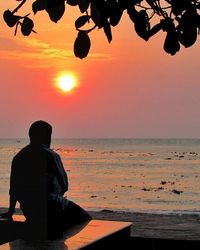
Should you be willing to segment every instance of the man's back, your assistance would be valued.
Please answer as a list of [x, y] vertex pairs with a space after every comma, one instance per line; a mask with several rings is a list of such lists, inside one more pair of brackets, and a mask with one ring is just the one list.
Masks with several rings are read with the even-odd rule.
[[67, 181], [67, 177], [65, 173], [60, 173], [58, 165], [59, 156], [54, 152], [47, 147], [43, 145], [32, 145], [30, 144], [24, 148], [14, 157], [12, 165], [11, 177], [10, 188], [10, 194], [16, 197], [19, 202], [22, 209], [26, 217], [40, 217], [46, 218], [47, 214], [48, 198], [49, 200], [50, 195], [56, 197], [54, 196], [63, 195], [61, 194], [67, 190], [62, 190], [62, 181]]
[[19, 202], [21, 207], [23, 211], [27, 217], [38, 216], [45, 216], [46, 212], [46, 208], [45, 207], [47, 203], [47, 163], [48, 159], [45, 150], [41, 147], [32, 147], [29, 145], [23, 149], [14, 157], [12, 165], [11, 177], [10, 186], [10, 194], [14, 195]]

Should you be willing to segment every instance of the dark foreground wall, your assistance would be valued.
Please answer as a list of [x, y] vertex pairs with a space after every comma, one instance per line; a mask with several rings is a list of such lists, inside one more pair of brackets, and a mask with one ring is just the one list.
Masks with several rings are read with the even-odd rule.
[[[173, 240], [159, 239], [141, 238], [137, 238], [131, 237], [129, 245], [130, 246], [126, 249], [129, 250], [134, 249], [138, 250], [142, 249], [149, 250], [170, 250], [177, 249], [199, 250], [200, 248], [200, 241], [180, 240]], [[136, 246], [135, 248], [133, 247]]]

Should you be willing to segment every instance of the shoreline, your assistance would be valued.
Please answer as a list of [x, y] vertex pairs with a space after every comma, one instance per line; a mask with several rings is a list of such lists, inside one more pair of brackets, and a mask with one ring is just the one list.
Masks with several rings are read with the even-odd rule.
[[133, 225], [131, 229], [131, 237], [149, 238], [162, 239], [185, 240], [198, 241], [200, 238], [200, 215], [193, 215], [183, 214], [178, 216], [174, 214], [153, 214], [137, 212], [134, 213], [130, 212], [121, 212], [111, 211], [107, 210], [109, 211], [105, 211], [97, 212], [93, 211], [89, 212], [94, 219], [111, 220], [115, 220], [133, 222]]
[[182, 215], [200, 216], [200, 210], [188, 211], [190, 210], [147, 210], [149, 211], [141, 210], [128, 210], [120, 209], [122, 210], [114, 209], [108, 209], [110, 208], [101, 209], [89, 208], [91, 209], [83, 208], [89, 212], [107, 212], [124, 213], [141, 214], [158, 215], [169, 215], [184, 216]]
[[[164, 214], [152, 213], [136, 212], [117, 211], [104, 209], [100, 211], [87, 211], [94, 219], [107, 220], [112, 220], [132, 222], [133, 224], [131, 231], [131, 237], [147, 238], [162, 239], [176, 240], [180, 240], [199, 241], [200, 237], [200, 214]], [[8, 208], [0, 208], [0, 213], [6, 212]], [[16, 208], [16, 214], [21, 214], [21, 210]]]

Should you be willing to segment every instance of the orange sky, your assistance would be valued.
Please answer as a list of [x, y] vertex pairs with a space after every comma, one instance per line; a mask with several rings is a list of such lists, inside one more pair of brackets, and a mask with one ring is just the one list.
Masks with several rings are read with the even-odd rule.
[[[89, 55], [84, 61], [74, 57], [72, 49], [77, 33], [74, 28], [74, 21], [80, 13], [68, 6], [65, 17], [57, 24], [51, 23], [46, 14], [38, 13], [35, 17], [35, 29], [38, 34], [33, 34], [29, 37], [23, 37], [19, 31], [17, 37], [13, 36], [14, 30], [8, 28], [0, 17], [0, 45], [1, 54], [0, 67], [1, 71], [0, 112], [1, 122], [0, 137], [26, 137], [28, 127], [34, 120], [41, 119], [49, 121], [54, 126], [54, 137], [196, 137], [200, 136], [200, 89], [199, 74], [200, 50], [198, 42], [191, 48], [181, 50], [177, 55], [173, 57], [165, 53], [162, 48], [165, 34], [163, 33], [154, 37], [147, 43], [137, 36], [133, 30], [133, 26], [125, 14], [119, 26], [113, 29], [113, 42], [109, 45], [106, 38], [100, 29], [91, 33], [92, 47]], [[75, 72], [79, 80], [79, 88], [71, 95], [61, 95], [55, 90], [53, 78], [63, 70]], [[0, 16], [2, 16], [3, 11], [9, 7], [13, 9], [16, 1], [0, 1]]]

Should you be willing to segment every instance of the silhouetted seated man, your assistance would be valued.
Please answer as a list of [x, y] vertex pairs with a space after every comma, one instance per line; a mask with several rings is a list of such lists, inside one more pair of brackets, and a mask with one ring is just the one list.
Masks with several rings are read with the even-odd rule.
[[90, 215], [80, 207], [71, 201], [62, 196], [68, 189], [68, 179], [59, 155], [50, 149], [52, 127], [47, 123], [43, 121], [36, 121], [31, 126], [29, 132], [30, 144], [23, 148], [14, 158], [12, 164], [10, 180], [10, 202], [9, 211], [2, 216], [10, 219], [15, 211], [16, 202], [20, 202], [20, 207], [24, 214], [29, 234], [34, 234], [34, 237], [43, 238], [54, 238], [64, 230], [71, 226], [91, 219]]

